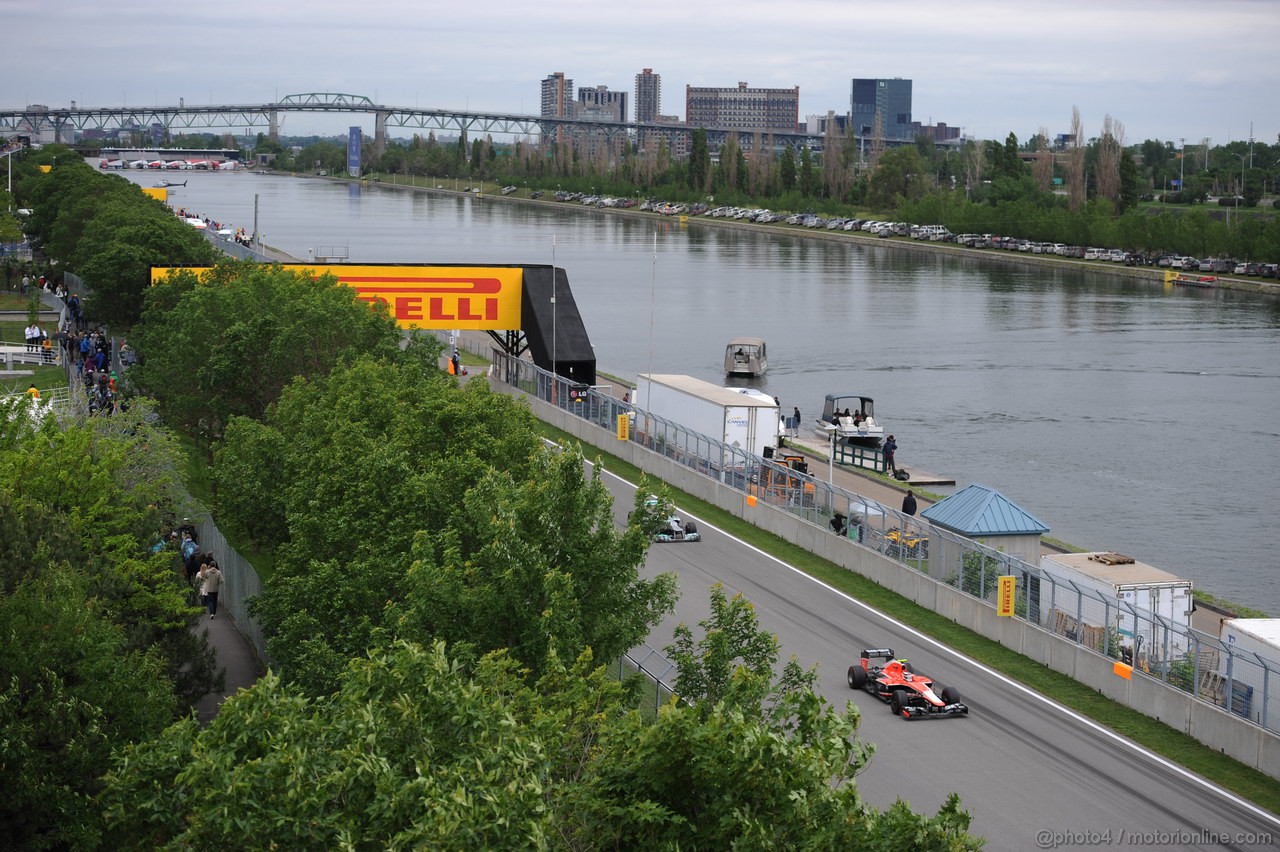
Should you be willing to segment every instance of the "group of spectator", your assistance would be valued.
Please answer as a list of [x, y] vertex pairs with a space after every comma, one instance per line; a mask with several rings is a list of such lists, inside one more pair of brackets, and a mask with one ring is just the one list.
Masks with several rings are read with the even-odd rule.
[[32, 323], [25, 328], [24, 334], [27, 353], [43, 353], [43, 360], [47, 363], [53, 363], [53, 342], [44, 328], [37, 323]]
[[[183, 208], [178, 208], [174, 214], [183, 220], [190, 222], [203, 222], [206, 229], [212, 229], [216, 232], [221, 232], [225, 229], [229, 229], [230, 225], [207, 217], [202, 217], [187, 211]], [[252, 239], [242, 226], [235, 229], [232, 236], [235, 242], [247, 247], [252, 245]]]
[[185, 526], [179, 531], [171, 532], [170, 540], [176, 543], [183, 562], [185, 576], [188, 583], [197, 586], [202, 605], [207, 609], [210, 618], [216, 617], [220, 589], [224, 578], [216, 559], [212, 553], [202, 552], [195, 538], [195, 531], [193, 527]]

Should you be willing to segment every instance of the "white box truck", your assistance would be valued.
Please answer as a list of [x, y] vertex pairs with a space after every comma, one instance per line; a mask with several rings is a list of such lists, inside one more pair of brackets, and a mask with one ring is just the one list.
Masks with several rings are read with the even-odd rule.
[[766, 447], [774, 447], [782, 430], [778, 404], [769, 396], [743, 393], [685, 375], [659, 374], [640, 374], [631, 402], [638, 410], [634, 427], [638, 434], [651, 437], [651, 448], [663, 451], [705, 456], [721, 467], [744, 464], [745, 456], [730, 451], [712, 452], [711, 446], [679, 430], [645, 417], [646, 412], [683, 427], [689, 432], [711, 438], [755, 456], [764, 456]]
[[1219, 672], [1223, 679], [1221, 686], [1225, 695], [1225, 681], [1229, 679], [1232, 685], [1232, 711], [1263, 725], [1264, 708], [1266, 713], [1265, 726], [1274, 731], [1280, 722], [1280, 618], [1237, 618], [1224, 620], [1222, 627], [1221, 639], [1232, 653], [1220, 655]]
[[1193, 608], [1192, 581], [1179, 578], [1165, 571], [1112, 552], [1046, 554], [1041, 561], [1043, 576], [1039, 585], [1041, 622], [1048, 628], [1060, 633], [1088, 628], [1115, 629], [1120, 643], [1137, 666], [1181, 659], [1189, 649], [1185, 631], [1189, 628]]

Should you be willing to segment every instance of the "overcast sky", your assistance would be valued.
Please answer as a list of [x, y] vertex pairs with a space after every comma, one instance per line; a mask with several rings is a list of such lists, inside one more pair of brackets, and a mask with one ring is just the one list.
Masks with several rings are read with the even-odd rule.
[[[900, 77], [913, 79], [913, 119], [962, 127], [966, 135], [984, 139], [1069, 131], [1073, 106], [1078, 106], [1088, 137], [1097, 135], [1107, 114], [1123, 125], [1128, 144], [1150, 139], [1224, 142], [1249, 138], [1274, 144], [1280, 131], [1280, 0], [820, 0], [645, 0], [629, 3], [546, 0], [434, 3], [417, 0], [223, 0], [209, 4], [171, 0], [0, 0], [8, 59], [0, 84], [0, 109], [33, 104], [90, 106], [264, 103], [296, 92], [358, 93], [390, 106], [537, 113], [541, 79], [562, 71], [580, 88], [600, 85], [633, 93], [635, 74], [647, 67], [662, 77], [662, 113], [684, 117], [684, 86], [800, 87], [800, 115], [848, 111], [851, 78]], [[283, 133], [338, 132], [356, 122], [372, 133], [372, 116], [355, 120], [294, 113], [284, 121]]]

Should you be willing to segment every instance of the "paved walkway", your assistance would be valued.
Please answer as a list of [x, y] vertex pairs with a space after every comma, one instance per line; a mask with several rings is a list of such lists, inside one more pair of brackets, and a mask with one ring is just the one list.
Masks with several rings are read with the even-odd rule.
[[215, 717], [223, 700], [244, 688], [252, 686], [265, 672], [258, 659], [251, 644], [236, 628], [230, 613], [221, 607], [218, 616], [211, 618], [205, 613], [193, 630], [207, 633], [208, 642], [216, 654], [217, 664], [225, 673], [225, 684], [222, 692], [211, 692], [199, 701], [196, 707], [201, 724], [206, 724]]

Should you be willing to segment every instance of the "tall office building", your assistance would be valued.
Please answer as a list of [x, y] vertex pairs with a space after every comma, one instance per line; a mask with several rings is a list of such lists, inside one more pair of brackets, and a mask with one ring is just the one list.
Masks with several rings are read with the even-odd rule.
[[769, 130], [796, 132], [799, 124], [799, 86], [792, 89], [776, 89], [750, 88], [746, 82], [740, 82], [736, 88], [686, 87], [686, 124], [692, 128], [726, 128], [746, 131]]
[[864, 79], [854, 78], [852, 82], [851, 109], [852, 129], [854, 134], [861, 137], [869, 137], [876, 133], [877, 116], [880, 120], [879, 138], [890, 140], [910, 140], [914, 138], [911, 115], [912, 105], [912, 80], [899, 78], [883, 79]]
[[605, 120], [626, 123], [628, 114], [628, 93], [619, 91], [610, 91], [607, 86], [602, 85], [592, 88], [583, 88], [578, 91], [577, 114], [585, 118], [589, 113], [598, 120]]
[[547, 76], [541, 83], [541, 108], [540, 115], [544, 117], [573, 117], [573, 80], [566, 78], [564, 72], [555, 72]]
[[635, 122], [640, 123], [651, 123], [656, 121], [661, 111], [661, 75], [654, 74], [652, 69], [647, 68], [635, 76]]

